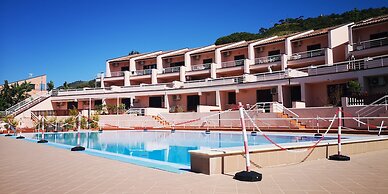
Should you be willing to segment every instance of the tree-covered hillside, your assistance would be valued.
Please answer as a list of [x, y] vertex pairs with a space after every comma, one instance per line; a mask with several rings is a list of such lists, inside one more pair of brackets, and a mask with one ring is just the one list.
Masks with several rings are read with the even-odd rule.
[[234, 42], [245, 40], [251, 40], [278, 35], [279, 36], [293, 33], [313, 29], [319, 29], [338, 25], [352, 22], [356, 22], [370, 18], [388, 14], [388, 8], [384, 7], [380, 8], [373, 8], [360, 10], [356, 9], [339, 14], [323, 15], [317, 17], [309, 18], [305, 18], [301, 16], [297, 18], [288, 18], [280, 20], [271, 27], [269, 28], [259, 28], [258, 33], [240, 32], [234, 33], [227, 36], [221, 37], [216, 40], [215, 44], [217, 45]]

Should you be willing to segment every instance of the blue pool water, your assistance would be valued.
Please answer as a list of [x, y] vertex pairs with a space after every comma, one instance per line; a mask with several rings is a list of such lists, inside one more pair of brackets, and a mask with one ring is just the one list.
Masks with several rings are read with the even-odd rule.
[[[131, 156], [189, 166], [190, 164], [190, 157], [189, 150], [208, 149], [243, 146], [243, 139], [241, 133], [215, 132], [208, 134], [203, 132], [177, 131], [174, 134], [169, 131], [107, 131], [102, 133], [94, 132], [81, 132], [81, 137], [80, 141], [82, 146], [86, 148], [128, 156]], [[74, 146], [77, 146], [77, 133], [46, 133], [44, 138], [50, 142]], [[268, 135], [271, 139], [277, 143], [308, 142], [317, 141], [317, 138], [310, 136], [280, 135]], [[271, 144], [266, 139], [258, 134], [257, 136], [248, 135], [248, 141], [250, 146], [255, 145]], [[41, 139], [41, 134], [25, 135], [32, 139]], [[336, 138], [326, 137], [325, 140], [337, 139]]]

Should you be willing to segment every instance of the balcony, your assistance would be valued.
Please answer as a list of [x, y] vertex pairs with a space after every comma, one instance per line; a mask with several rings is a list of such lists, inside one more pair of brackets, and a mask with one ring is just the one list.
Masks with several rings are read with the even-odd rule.
[[204, 64], [192, 65], [191, 68], [192, 71], [197, 71], [209, 69], [211, 68], [211, 63], [206, 63], [208, 64]]
[[322, 48], [320, 49], [319, 49], [303, 52], [296, 53], [291, 55], [288, 60], [290, 61], [297, 60], [305, 59], [310, 58], [322, 56], [326, 55], [325, 54], [325, 50], [326, 49]]
[[177, 67], [172, 67], [164, 68], [162, 72], [162, 74], [164, 74], [178, 72], [180, 71], [180, 66], [175, 66]]
[[269, 56], [257, 58], [255, 60], [255, 64], [265, 64], [272, 63], [276, 62], [281, 61], [281, 55], [271, 55], [273, 56]]
[[145, 69], [143, 70], [138, 70], [133, 72], [133, 75], [137, 76], [146, 75], [150, 75], [152, 73], [152, 69]]
[[119, 77], [124, 76], [124, 71], [119, 71], [115, 72], [111, 72], [111, 77]]
[[237, 60], [225, 62], [222, 62], [221, 65], [222, 68], [234, 67], [239, 66], [244, 66], [244, 63], [245, 59], [240, 59], [242, 60]]
[[382, 38], [376, 39], [364, 41], [352, 45], [353, 47], [353, 51], [359, 51], [372, 48], [385, 46], [388, 45], [388, 37], [384, 37]]

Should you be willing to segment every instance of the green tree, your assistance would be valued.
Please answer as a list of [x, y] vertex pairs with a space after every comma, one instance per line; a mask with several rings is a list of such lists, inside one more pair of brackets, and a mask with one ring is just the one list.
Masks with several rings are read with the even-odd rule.
[[127, 54], [130, 55], [139, 54], [140, 52], [132, 50], [132, 51]]
[[47, 83], [47, 90], [50, 91], [54, 89], [54, 83], [51, 79], [51, 81]]

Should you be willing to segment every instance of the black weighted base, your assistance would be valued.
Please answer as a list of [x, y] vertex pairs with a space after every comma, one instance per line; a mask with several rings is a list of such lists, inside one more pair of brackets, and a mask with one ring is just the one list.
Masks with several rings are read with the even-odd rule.
[[210, 130], [206, 130], [205, 133], [206, 134], [210, 134]]
[[48, 141], [43, 139], [42, 139], [38, 141], [36, 142], [38, 143], [48, 143]]
[[259, 173], [254, 171], [248, 171], [250, 172], [245, 171], [241, 171], [241, 172], [236, 173], [234, 177], [233, 178], [240, 181], [254, 182], [261, 181], [262, 179], [262, 174]]
[[25, 139], [25, 137], [23, 136], [17, 136], [16, 139]]
[[146, 132], [149, 130], [147, 129], [142, 130], [145, 132]]
[[321, 138], [323, 135], [319, 133], [317, 133], [313, 135], [315, 136], [313, 137], [317, 138]]
[[252, 131], [251, 134], [251, 136], [257, 136], [257, 132], [256, 131]]
[[342, 161], [349, 161], [350, 159], [350, 157], [349, 156], [334, 154], [336, 155], [333, 155], [329, 156], [329, 160]]
[[84, 151], [85, 149], [85, 148], [81, 146], [77, 146], [72, 148], [71, 147], [71, 151]]
[[175, 133], [175, 129], [173, 129], [172, 128], [171, 133]]
[[104, 131], [101, 129], [97, 131], [100, 132], [100, 133]]
[[4, 135], [7, 136], [12, 136], [14, 135], [8, 134]]

